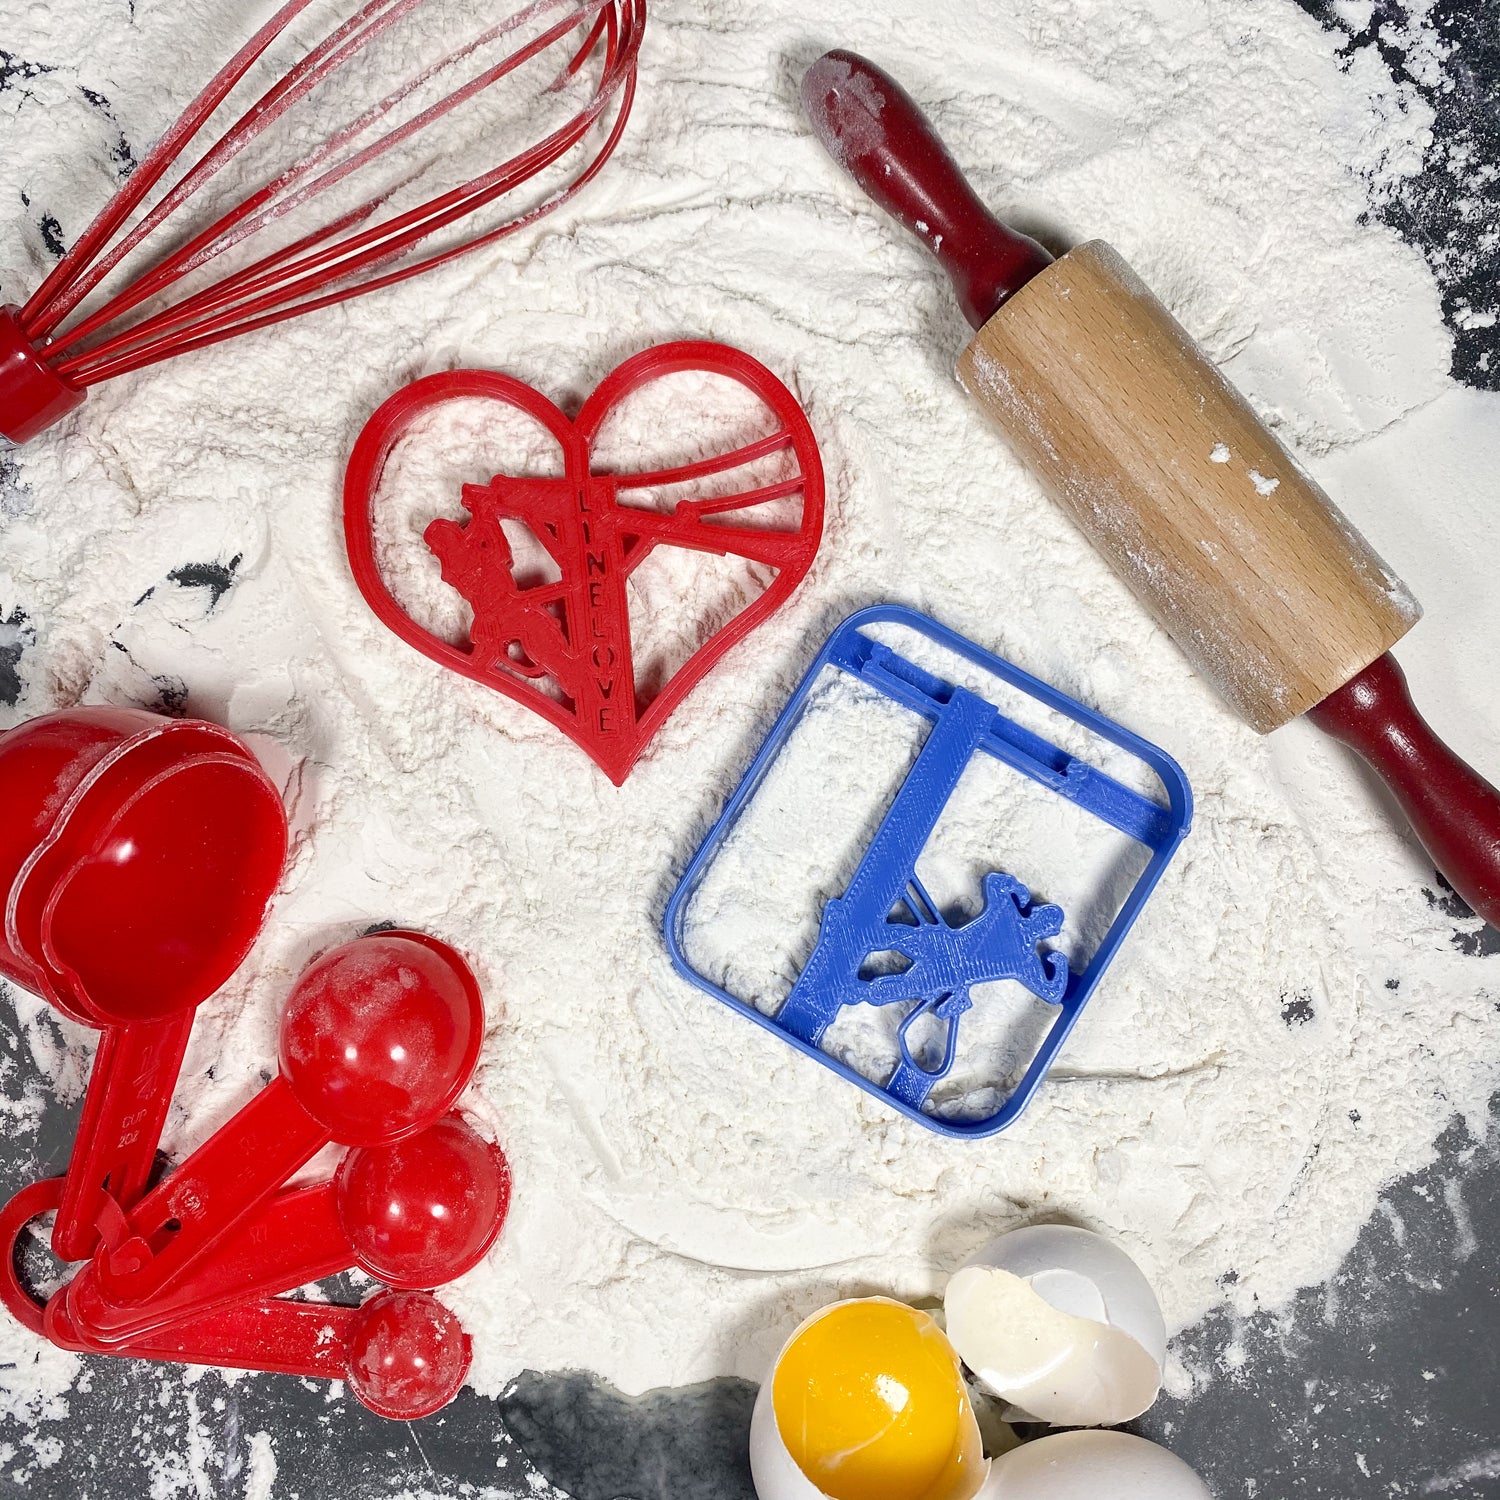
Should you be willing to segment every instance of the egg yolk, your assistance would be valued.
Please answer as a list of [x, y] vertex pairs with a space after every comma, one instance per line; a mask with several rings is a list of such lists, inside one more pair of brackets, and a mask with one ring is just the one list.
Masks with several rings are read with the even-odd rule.
[[773, 1376], [773, 1405], [780, 1437], [800, 1469], [831, 1500], [942, 1500], [951, 1495], [969, 1493], [983, 1456], [956, 1353], [928, 1314], [881, 1298], [838, 1305], [803, 1329], [784, 1353]]

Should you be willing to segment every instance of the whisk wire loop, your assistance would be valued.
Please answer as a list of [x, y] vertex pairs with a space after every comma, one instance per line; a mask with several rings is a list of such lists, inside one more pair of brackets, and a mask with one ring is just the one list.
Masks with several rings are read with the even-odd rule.
[[[646, 0], [533, 0], [456, 43], [444, 41], [316, 141], [298, 143], [290, 160], [258, 173], [246, 153], [279, 124], [297, 142], [291, 113], [356, 65], [379, 81], [378, 43], [406, 59], [399, 28], [432, 0], [368, 0], [311, 45], [213, 140], [151, 205], [148, 201], [272, 47], [317, 0], [287, 0], [218, 72], [159, 141], [12, 320], [36, 355], [31, 375], [79, 392], [102, 381], [407, 280], [520, 231], [567, 202], [595, 177], [619, 144], [635, 98], [637, 62], [646, 20]], [[562, 46], [567, 60], [513, 108], [523, 121], [542, 120], [544, 99], [575, 86], [592, 65], [583, 101], [561, 123], [499, 164], [403, 210], [426, 174], [445, 169], [450, 154], [439, 145], [421, 155], [428, 131]], [[550, 168], [555, 178], [541, 198], [457, 241], [412, 254], [432, 237], [517, 192]], [[331, 218], [235, 267], [221, 259], [343, 186]], [[191, 223], [191, 209], [238, 158], [251, 185], [201, 225]], [[394, 180], [371, 184], [368, 170], [382, 160], [395, 166]], [[132, 274], [125, 264], [160, 243], [164, 253]], [[217, 262], [226, 269], [195, 289], [183, 284]], [[477, 59], [477, 72], [459, 79], [456, 71]]]

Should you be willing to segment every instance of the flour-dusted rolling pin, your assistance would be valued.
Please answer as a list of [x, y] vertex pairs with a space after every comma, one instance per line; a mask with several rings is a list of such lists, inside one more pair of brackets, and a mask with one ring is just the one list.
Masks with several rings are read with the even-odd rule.
[[1500, 793], [1440, 742], [1416, 711], [1389, 648], [1417, 622], [1421, 610], [1403, 586], [1113, 249], [1093, 240], [1055, 260], [1041, 245], [1005, 227], [983, 206], [910, 96], [882, 70], [855, 54], [838, 49], [813, 63], [802, 83], [803, 108], [827, 151], [877, 203], [922, 239], [947, 273], [976, 335], [958, 362], [959, 380], [989, 412], [1052, 497], [1094, 543], [1196, 666], [1245, 720], [1264, 734], [1303, 714], [1356, 751], [1384, 778], [1443, 875], [1481, 917], [1500, 925]]

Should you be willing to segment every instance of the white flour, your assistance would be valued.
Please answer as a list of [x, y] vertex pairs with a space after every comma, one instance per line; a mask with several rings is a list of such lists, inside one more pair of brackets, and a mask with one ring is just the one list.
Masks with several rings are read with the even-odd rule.
[[[967, 333], [939, 273], [824, 157], [797, 115], [796, 81], [825, 46], [848, 44], [889, 65], [928, 108], [988, 202], [1023, 229], [1062, 241], [1107, 237], [1206, 346], [1423, 600], [1428, 615], [1400, 653], [1433, 724], [1478, 765], [1500, 768], [1500, 717], [1493, 694], [1500, 597], [1467, 535], [1500, 507], [1500, 401], [1453, 385], [1436, 290], [1418, 253], [1364, 219], [1366, 186], [1417, 168], [1425, 118], [1365, 49], [1341, 72], [1328, 37], [1285, 0], [1064, 0], [910, 5], [654, 0], [636, 113], [619, 155], [590, 193], [529, 236], [398, 290], [103, 387], [65, 426], [15, 454], [20, 488], [0, 512], [0, 620], [35, 634], [20, 659], [23, 696], [1, 725], [71, 702], [180, 703], [279, 747], [300, 837], [274, 920], [243, 972], [200, 1015], [166, 1144], [185, 1151], [247, 1100], [274, 1065], [275, 1016], [295, 971], [318, 950], [380, 919], [422, 926], [470, 952], [489, 996], [491, 1031], [472, 1105], [503, 1139], [516, 1173], [512, 1220], [490, 1261], [446, 1294], [475, 1335], [475, 1385], [495, 1393], [522, 1368], [590, 1367], [630, 1391], [733, 1372], [758, 1378], [788, 1328], [830, 1296], [868, 1289], [927, 1296], [982, 1241], [1029, 1218], [1072, 1217], [1122, 1239], [1160, 1290], [1170, 1326], [1182, 1327], [1219, 1301], [1271, 1307], [1333, 1272], [1391, 1176], [1422, 1166], [1454, 1111], [1478, 1118], [1500, 1078], [1500, 970], [1457, 951], [1423, 857], [1352, 760], [1300, 722], [1264, 741], [1236, 722], [1014, 462], [951, 377]], [[923, 609], [1164, 745], [1189, 772], [1197, 825], [1036, 1103], [1008, 1136], [965, 1145], [909, 1125], [674, 977], [657, 932], [665, 896], [819, 642], [851, 608], [889, 598]], [[351, 583], [339, 530], [342, 465], [368, 413], [404, 381], [451, 365], [506, 369], [570, 408], [629, 353], [682, 336], [724, 339], [766, 361], [805, 402], [829, 471], [829, 517], [821, 558], [791, 603], [690, 696], [621, 791], [543, 721], [419, 657], [376, 624]], [[45, 271], [40, 215], [76, 237], [112, 185], [115, 133], [77, 88], [100, 92], [139, 155], [226, 51], [205, 0], [2, 2], [6, 49], [57, 68], [2, 96], [0, 202], [32, 204], [0, 237], [0, 287], [14, 300]], [[12, 1408], [55, 1411], [79, 1366], [6, 1322], [0, 1348]], [[173, 568], [236, 559], [232, 587], [210, 611], [210, 590], [168, 583]], [[75, 1091], [89, 1038], [69, 1028], [70, 1055], [39, 1060]], [[843, 790], [858, 793], [862, 761], [841, 741]], [[270, 1443], [256, 1447], [251, 1484], [269, 1493]], [[412, 500], [456, 514], [456, 492]]]

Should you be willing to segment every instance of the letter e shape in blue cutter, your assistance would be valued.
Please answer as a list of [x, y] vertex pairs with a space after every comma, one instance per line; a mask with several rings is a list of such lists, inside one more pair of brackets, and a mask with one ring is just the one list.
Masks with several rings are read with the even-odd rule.
[[[1192, 794], [1182, 769], [1165, 752], [1072, 698], [915, 611], [889, 604], [860, 611], [837, 627], [788, 703], [668, 902], [663, 931], [673, 964], [683, 977], [905, 1115], [934, 1131], [960, 1138], [986, 1137], [1011, 1126], [1028, 1104], [1191, 824]], [[687, 907], [717, 854], [798, 723], [815, 684], [828, 666], [842, 670], [927, 720], [932, 727], [844, 892], [825, 904], [815, 947], [780, 1008], [770, 1016], [694, 969], [683, 949]], [[973, 755], [992, 756], [1150, 849], [1149, 859], [1087, 964], [1077, 973], [1060, 950], [1038, 949], [1063, 928], [1064, 914], [1056, 904], [1033, 905], [1026, 886], [999, 870], [985, 875], [979, 915], [954, 926], [941, 914], [916, 877], [916, 864]], [[944, 1118], [923, 1107], [932, 1090], [954, 1065], [961, 1016], [972, 1007], [971, 988], [996, 979], [1014, 979], [1058, 1011], [1020, 1080], [994, 1113], [978, 1119]], [[911, 629], [1148, 764], [1166, 789], [1165, 807], [1050, 743], [965, 687], [944, 681], [863, 632], [882, 623]], [[822, 1049], [821, 1037], [846, 1005], [915, 1001], [898, 1028], [898, 1061], [885, 1083], [874, 1082]], [[926, 1014], [945, 1027], [944, 1055], [934, 1067], [914, 1054], [907, 1039], [916, 1020]], [[898, 973], [869, 973], [867, 959], [894, 951], [907, 965]]]

